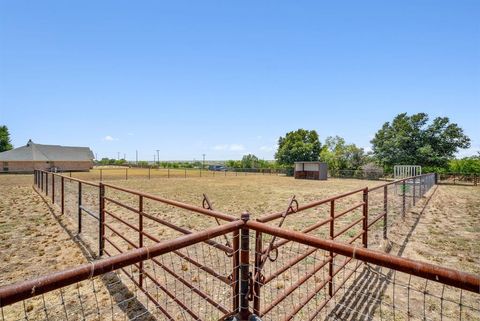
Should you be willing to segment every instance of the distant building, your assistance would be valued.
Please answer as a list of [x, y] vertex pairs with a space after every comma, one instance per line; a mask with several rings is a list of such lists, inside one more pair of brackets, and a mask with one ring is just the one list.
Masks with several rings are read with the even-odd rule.
[[305, 162], [295, 162], [295, 168], [294, 177], [297, 179], [304, 179], [323, 180], [327, 180], [327, 176], [328, 168], [327, 164], [322, 162], [307, 161]]
[[24, 146], [0, 153], [0, 172], [10, 172], [14, 173], [31, 172], [35, 169], [63, 171], [87, 171], [93, 167], [93, 162], [94, 156], [92, 151], [87, 147], [75, 147], [55, 145], [47, 145], [37, 144], [29, 140], [27, 144]]

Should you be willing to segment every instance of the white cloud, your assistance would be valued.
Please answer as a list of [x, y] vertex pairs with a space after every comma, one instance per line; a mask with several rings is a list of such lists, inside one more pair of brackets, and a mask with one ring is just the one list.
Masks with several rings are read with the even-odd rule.
[[108, 135], [104, 137], [103, 140], [106, 141], [114, 141], [118, 140], [118, 139], [111, 137], [113, 136]]
[[218, 151], [222, 151], [226, 150], [231, 151], [241, 151], [245, 150], [245, 147], [241, 144], [221, 144], [213, 146], [213, 149]]

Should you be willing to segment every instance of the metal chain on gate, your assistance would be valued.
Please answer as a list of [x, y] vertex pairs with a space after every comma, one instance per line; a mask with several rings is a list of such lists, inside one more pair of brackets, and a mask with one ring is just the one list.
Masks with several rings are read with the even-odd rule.
[[[205, 209], [213, 211], [214, 210], [212, 205], [207, 195], [205, 194], [203, 194], [202, 207]], [[233, 248], [232, 247], [228, 239], [227, 235], [223, 235], [225, 239], [225, 245], [229, 247], [229, 248]], [[214, 217], [215, 220], [220, 227], [221, 224], [218, 218], [216, 217]], [[228, 257], [232, 257], [233, 255], [233, 253], [231, 253], [225, 252]]]

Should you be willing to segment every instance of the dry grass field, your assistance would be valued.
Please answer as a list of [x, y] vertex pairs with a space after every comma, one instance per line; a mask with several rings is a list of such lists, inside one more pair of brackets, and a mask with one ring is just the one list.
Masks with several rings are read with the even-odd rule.
[[[40, 195], [32, 189], [32, 175], [6, 175], [0, 177], [0, 244], [2, 249], [0, 261], [0, 286], [88, 261], [90, 257], [81, 243], [77, 242], [75, 216], [60, 215], [58, 208], [49, 206]], [[119, 169], [117, 174], [109, 170], [110, 180], [108, 176], [102, 177], [108, 183], [195, 205], [201, 206], [204, 193], [208, 195], [216, 210], [239, 217], [242, 212], [249, 211], [254, 219], [266, 214], [285, 210], [290, 197], [295, 195], [300, 205], [359, 188], [376, 186], [383, 182], [348, 179], [331, 179], [327, 181], [308, 181], [273, 175], [233, 175], [221, 173], [184, 178], [179, 171], [177, 177], [170, 171], [171, 179], [160, 173], [149, 180], [130, 172], [129, 180], [123, 180], [124, 171]], [[477, 187], [453, 186], [438, 186], [428, 204], [424, 207], [425, 199], [402, 219], [390, 222], [389, 241], [374, 244], [388, 249], [390, 253], [478, 274], [480, 263], [480, 193]], [[191, 230], [199, 230], [216, 224], [213, 219], [145, 200], [145, 211]], [[284, 226], [299, 230], [319, 219], [319, 215], [328, 215], [328, 211], [322, 208], [312, 210], [296, 217], [288, 217]], [[165, 228], [159, 228], [158, 224], [146, 221], [145, 230], [163, 240], [170, 239], [180, 234]], [[107, 189], [107, 195], [119, 199], [133, 207], [138, 206], [138, 200], [125, 193]], [[106, 207], [121, 214], [131, 222], [136, 222], [136, 216], [109, 203]], [[73, 173], [73, 177], [89, 180], [99, 180], [98, 171], [88, 173]], [[347, 208], [359, 200], [358, 195], [349, 199], [336, 210]], [[127, 237], [135, 239], [135, 233], [121, 228], [110, 221], [113, 226], [117, 226]], [[349, 220], [355, 219], [360, 213], [353, 213]], [[107, 230], [107, 235], [113, 238], [115, 234]], [[91, 234], [95, 236], [95, 226]], [[105, 288], [102, 293], [106, 295]]]

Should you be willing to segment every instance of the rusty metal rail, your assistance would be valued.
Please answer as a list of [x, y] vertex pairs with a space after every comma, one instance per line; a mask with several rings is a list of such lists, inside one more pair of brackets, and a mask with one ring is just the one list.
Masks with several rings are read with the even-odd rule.
[[[333, 252], [337, 255], [345, 256], [349, 261], [354, 260], [408, 274], [412, 277], [417, 277], [471, 292], [475, 294], [480, 294], [480, 277], [470, 274], [434, 265], [403, 258], [364, 248], [322, 239], [314, 236], [267, 225], [263, 223], [248, 220], [248, 216], [243, 215], [242, 219], [176, 238], [176, 239], [129, 251], [128, 252], [30, 280], [6, 286], [0, 288], [0, 307], [3, 309], [17, 302], [23, 301], [116, 270], [132, 266], [138, 267], [138, 263], [156, 260], [161, 268], [166, 268], [169, 274], [177, 276], [185, 286], [218, 309], [225, 315], [234, 315], [237, 311], [244, 321], [251, 313], [249, 301], [261, 293], [253, 291], [255, 287], [249, 275], [249, 240], [250, 230], [277, 237], [287, 239], [291, 242], [308, 246], [313, 249]], [[233, 264], [233, 275], [238, 275], [238, 284], [232, 280], [231, 287], [235, 294], [231, 297], [238, 302], [229, 307], [217, 302], [210, 295], [190, 284], [175, 271], [165, 266], [160, 257], [168, 254], [213, 238], [225, 235], [231, 232], [237, 233], [242, 230], [242, 243], [237, 254], [241, 254], [237, 265]], [[258, 314], [267, 316], [270, 311], [281, 304], [289, 294], [295, 291], [332, 260], [328, 258], [313, 264], [313, 270], [284, 290], [283, 295], [271, 301], [269, 305], [263, 308]], [[182, 301], [178, 293], [168, 291], [168, 285], [158, 282], [154, 275], [149, 272], [145, 274], [149, 281], [169, 295], [182, 309], [197, 317], [196, 313]], [[316, 285], [314, 291], [302, 297], [303, 303], [307, 304], [313, 299], [313, 293], [319, 294], [324, 286], [331, 282], [332, 277], [328, 277]], [[296, 305], [284, 320], [289, 320], [302, 309], [302, 305]], [[136, 285], [153, 299], [150, 289], [147, 285], [142, 289], [137, 281]], [[360, 266], [357, 262], [349, 274], [354, 275]], [[330, 297], [339, 294], [339, 287], [336, 287]], [[337, 268], [334, 272], [334, 277], [338, 274], [341, 268]], [[317, 306], [317, 311], [321, 309], [326, 303]], [[343, 284], [350, 278], [345, 277]], [[162, 307], [160, 302], [156, 308]]]
[[238, 230], [245, 223], [240, 220], [236, 220], [217, 227], [213, 227], [200, 232], [182, 236], [172, 240], [155, 244], [151, 246], [137, 249], [111, 257], [80, 265], [76, 267], [53, 273], [30, 280], [8, 285], [0, 288], [0, 307], [4, 307], [13, 303], [23, 300], [57, 289], [103, 274], [165, 254], [224, 234]]
[[480, 293], [480, 277], [475, 275], [431, 264], [394, 256], [378, 251], [372, 250], [328, 240], [324, 240], [310, 235], [294, 231], [290, 231], [253, 221], [248, 221], [247, 226], [256, 231], [263, 232], [316, 248], [329, 251], [369, 263], [393, 269], [426, 279], [433, 281], [438, 282], [476, 293]]

